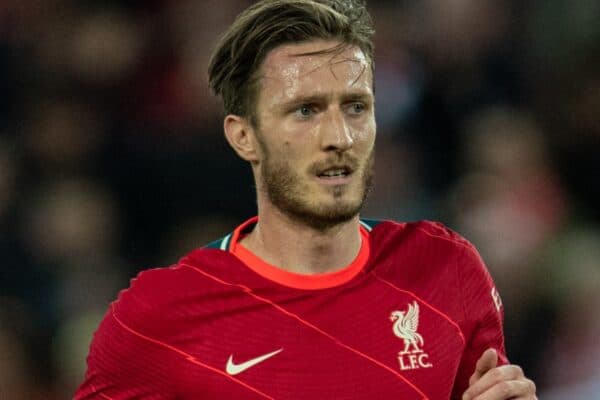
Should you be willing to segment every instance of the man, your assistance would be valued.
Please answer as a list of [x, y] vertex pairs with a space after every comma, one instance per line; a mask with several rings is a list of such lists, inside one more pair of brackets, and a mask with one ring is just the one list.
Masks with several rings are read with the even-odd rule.
[[356, 1], [273, 0], [259, 2], [240, 15], [220, 41], [209, 68], [211, 86], [223, 99], [227, 115], [224, 120], [225, 137], [239, 156], [250, 163], [256, 183], [258, 215], [238, 227], [232, 234], [184, 257], [174, 266], [142, 272], [110, 307], [91, 344], [86, 377], [75, 398], [114, 399], [137, 398], [160, 399], [472, 399], [535, 399], [535, 387], [517, 366], [508, 365], [504, 353], [501, 304], [491, 280], [473, 246], [438, 223], [423, 222], [412, 224], [360, 220], [358, 215], [371, 184], [375, 137], [372, 28], [363, 3]]

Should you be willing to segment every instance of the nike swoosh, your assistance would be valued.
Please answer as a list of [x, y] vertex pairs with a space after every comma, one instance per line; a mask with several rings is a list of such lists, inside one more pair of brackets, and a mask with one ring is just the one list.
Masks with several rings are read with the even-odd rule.
[[230, 375], [236, 375], [272, 357], [282, 351], [282, 348], [272, 352], [249, 360], [239, 364], [235, 364], [233, 361], [233, 353], [229, 358], [226, 365], [226, 372]]

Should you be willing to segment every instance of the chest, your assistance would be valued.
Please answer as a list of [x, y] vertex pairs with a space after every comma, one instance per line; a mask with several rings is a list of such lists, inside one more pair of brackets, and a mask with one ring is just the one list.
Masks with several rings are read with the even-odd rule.
[[232, 393], [242, 393], [243, 398], [306, 399], [325, 398], [348, 399], [380, 398], [407, 399], [448, 399], [464, 347], [464, 339], [453, 318], [437, 305], [429, 304], [408, 288], [401, 288], [373, 279], [364, 279], [346, 287], [318, 291], [250, 290], [231, 288], [193, 296], [193, 305], [172, 322], [178, 335], [173, 339], [180, 348], [201, 362], [192, 368], [183, 358], [179, 382], [186, 397], [223, 398]]

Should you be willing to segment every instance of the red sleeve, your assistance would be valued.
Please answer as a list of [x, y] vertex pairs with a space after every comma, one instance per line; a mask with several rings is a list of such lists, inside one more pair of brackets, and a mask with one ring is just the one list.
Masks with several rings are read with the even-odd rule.
[[476, 363], [484, 351], [490, 348], [496, 349], [499, 356], [499, 365], [508, 364], [504, 343], [503, 324], [503, 311], [498, 293], [491, 277], [480, 256], [474, 247], [465, 241], [464, 254], [458, 266], [458, 275], [461, 288], [466, 325], [466, 347], [461, 360], [454, 386], [452, 399], [461, 399], [464, 392], [467, 388], [469, 379], [475, 370]]
[[176, 398], [173, 388], [173, 383], [176, 379], [172, 376], [177, 367], [177, 355], [168, 349], [154, 342], [143, 334], [145, 322], [151, 326], [155, 309], [145, 306], [143, 299], [144, 273], [132, 282], [131, 288], [122, 292], [118, 300], [112, 303], [94, 335], [87, 360], [87, 371], [83, 382], [75, 394], [74, 400], [93, 399], [129, 399], [133, 398], [156, 399]]

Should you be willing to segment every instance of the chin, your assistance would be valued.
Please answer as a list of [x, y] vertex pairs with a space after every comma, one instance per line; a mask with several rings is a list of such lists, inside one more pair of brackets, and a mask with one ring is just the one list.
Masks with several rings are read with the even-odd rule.
[[275, 174], [269, 173], [275, 169], [271, 168], [265, 174], [265, 189], [271, 203], [284, 214], [300, 223], [311, 227], [317, 230], [324, 231], [351, 220], [357, 216], [366, 200], [371, 187], [371, 174], [367, 174], [361, 185], [357, 181], [350, 185], [343, 185], [324, 187], [320, 185], [314, 186], [305, 182], [302, 184], [300, 179], [292, 173], [281, 173]]
[[321, 231], [329, 229], [351, 220], [358, 215], [362, 207], [362, 201], [352, 201], [329, 201], [325, 204], [323, 203], [303, 204], [305, 205], [295, 204], [299, 207], [290, 207], [282, 211], [293, 218], [311, 227]]

